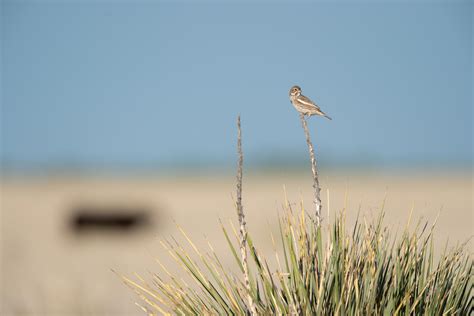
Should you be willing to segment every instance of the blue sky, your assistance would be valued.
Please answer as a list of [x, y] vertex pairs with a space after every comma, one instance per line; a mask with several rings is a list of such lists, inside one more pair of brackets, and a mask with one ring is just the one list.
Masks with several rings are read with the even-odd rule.
[[233, 2], [222, 4], [209, 2], [77, 1], [2, 1], [1, 36], [2, 51], [1, 156], [4, 168], [39, 168], [58, 165], [89, 168], [123, 166], [134, 168], [188, 164], [233, 164], [235, 159], [235, 120], [238, 113], [242, 115], [246, 161], [268, 163], [306, 160], [306, 146], [298, 118], [288, 99], [288, 90], [294, 84], [300, 85], [304, 93], [318, 103], [334, 120], [311, 118], [310, 125], [320, 158], [328, 164], [420, 165], [470, 164], [472, 160], [472, 69], [473, 6], [467, 2], [395, 2], [379, 4], [355, 1], [345, 3], [269, 2]]

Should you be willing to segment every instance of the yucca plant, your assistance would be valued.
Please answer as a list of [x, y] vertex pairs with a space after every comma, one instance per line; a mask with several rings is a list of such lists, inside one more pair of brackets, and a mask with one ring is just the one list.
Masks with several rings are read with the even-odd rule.
[[[409, 232], [408, 226], [399, 238], [392, 238], [389, 231], [383, 225], [383, 211], [374, 223], [356, 222], [350, 234], [345, 227], [344, 212], [340, 214], [330, 226], [316, 227], [312, 221], [308, 221], [304, 209], [296, 216], [287, 203], [287, 213], [280, 218], [280, 229], [281, 249], [275, 253], [276, 270], [269, 269], [269, 259], [262, 257], [253, 242], [251, 236], [247, 235], [252, 268], [249, 274], [252, 300], [259, 315], [279, 314], [285, 315], [467, 315], [473, 310], [473, 260], [462, 245], [445, 252], [434, 262], [433, 225], [429, 230], [426, 225]], [[184, 231], [180, 229], [181, 234], [195, 253], [190, 253], [178, 242], [162, 241], [163, 246], [183, 269], [195, 280], [197, 286], [190, 286], [176, 276], [152, 274], [152, 285], [141, 278], [135, 280], [122, 276], [125, 283], [135, 290], [143, 300], [142, 308], [150, 315], [171, 313], [182, 315], [221, 314], [246, 315], [251, 313], [245, 283], [242, 277], [225, 268], [211, 246], [207, 252], [198, 249]], [[222, 229], [229, 246], [228, 255], [234, 256], [236, 265], [244, 272], [239, 253], [239, 237], [235, 229], [231, 232], [222, 225]]]
[[120, 276], [125, 283], [136, 292], [143, 301], [139, 306], [149, 315], [167, 314], [188, 315], [401, 315], [468, 315], [473, 309], [473, 261], [464, 244], [446, 250], [435, 260], [434, 254], [433, 225], [418, 225], [411, 232], [408, 224], [400, 237], [393, 236], [383, 223], [384, 214], [383, 206], [377, 218], [368, 222], [359, 217], [352, 229], [348, 230], [345, 225], [345, 209], [331, 223], [321, 224], [312, 215], [308, 215], [302, 204], [300, 210], [293, 210], [289, 202], [285, 201], [285, 212], [279, 218], [280, 227], [278, 239], [274, 239], [275, 259], [265, 258], [258, 250], [246, 228], [242, 204], [242, 156], [239, 118], [237, 193], [236, 209], [239, 221], [239, 230], [230, 229], [221, 223], [222, 231], [228, 245], [228, 252], [222, 255], [234, 257], [237, 269], [223, 266], [221, 257], [209, 243], [209, 250], [200, 250], [182, 229], [178, 227], [186, 245], [174, 239], [161, 241], [162, 246], [195, 283], [189, 286], [185, 280], [169, 272], [161, 262], [162, 274], [151, 273], [149, 282], [139, 276], [134, 279], [124, 276]]

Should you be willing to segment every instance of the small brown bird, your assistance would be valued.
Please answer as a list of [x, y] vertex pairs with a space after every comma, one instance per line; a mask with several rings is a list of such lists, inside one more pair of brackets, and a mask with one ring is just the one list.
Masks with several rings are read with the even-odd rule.
[[323, 116], [331, 120], [333, 119], [326, 115], [315, 103], [305, 96], [301, 94], [301, 88], [295, 85], [290, 89], [289, 94], [290, 100], [293, 105], [297, 111], [304, 115], [308, 115], [309, 117], [315, 115]]

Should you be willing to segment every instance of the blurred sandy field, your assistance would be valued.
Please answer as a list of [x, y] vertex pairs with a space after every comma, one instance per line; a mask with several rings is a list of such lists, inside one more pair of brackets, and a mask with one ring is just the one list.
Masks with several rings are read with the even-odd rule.
[[[225, 249], [226, 245], [219, 224], [219, 217], [225, 223], [237, 221], [233, 204], [235, 180], [233, 174], [209, 175], [202, 174], [173, 176], [152, 174], [147, 176], [101, 176], [11, 177], [1, 180], [1, 315], [141, 315], [140, 310], [134, 305], [135, 297], [120, 281], [111, 269], [130, 276], [134, 271], [146, 276], [148, 270], [159, 271], [159, 266], [153, 261], [155, 257], [171, 265], [170, 271], [182, 274], [176, 265], [171, 262], [158, 242], [159, 238], [179, 234], [173, 221], [181, 225], [198, 244], [205, 247], [208, 239], [222, 256], [226, 265], [233, 266], [233, 259]], [[442, 248], [448, 238], [451, 244], [467, 240], [473, 233], [473, 192], [471, 171], [463, 172], [422, 173], [410, 172], [326, 172], [321, 170], [321, 179], [325, 218], [329, 212], [331, 218], [346, 205], [348, 221], [352, 224], [359, 208], [369, 217], [380, 209], [385, 197], [386, 222], [395, 230], [404, 226], [413, 207], [414, 223], [419, 217], [432, 222], [440, 211], [436, 233], [437, 247]], [[270, 232], [278, 232], [277, 213], [282, 212], [285, 194], [296, 210], [301, 200], [307, 208], [311, 209], [311, 179], [308, 173], [291, 172], [255, 173], [249, 171], [244, 174], [243, 200], [249, 229], [260, 250], [267, 254], [272, 252]], [[90, 205], [116, 205], [147, 208], [152, 215], [150, 227], [133, 231], [74, 233], [68, 224], [75, 207], [83, 203]]]

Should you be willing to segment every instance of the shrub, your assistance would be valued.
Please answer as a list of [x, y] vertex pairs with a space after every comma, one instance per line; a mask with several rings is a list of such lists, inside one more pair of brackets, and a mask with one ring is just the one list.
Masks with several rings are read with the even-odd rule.
[[[219, 255], [215, 253], [211, 245], [209, 254], [199, 250], [185, 232], [178, 228], [192, 252], [175, 239], [161, 242], [170, 255], [197, 284], [193, 287], [188, 286], [185, 281], [173, 275], [160, 263], [166, 277], [152, 273], [152, 285], [139, 276], [137, 281], [121, 275], [122, 280], [137, 293], [144, 303], [139, 305], [149, 315], [174, 313], [180, 315], [346, 315], [468, 315], [473, 309], [473, 287], [474, 281], [472, 256], [466, 252], [465, 245], [459, 245], [448, 251], [447, 247], [435, 262], [434, 257], [433, 224], [430, 229], [427, 222], [410, 233], [408, 224], [400, 237], [393, 237], [383, 222], [384, 214], [382, 209], [377, 219], [369, 222], [357, 220], [350, 234], [346, 228], [344, 211], [333, 222], [325, 226], [320, 223], [321, 206], [314, 153], [305, 119], [301, 114], [310, 155], [314, 180], [315, 212], [308, 216], [302, 206], [300, 212], [293, 212], [290, 204], [286, 202], [285, 213], [279, 218], [281, 247], [275, 251], [277, 268], [271, 269], [267, 258], [260, 254], [247, 231], [242, 204], [242, 174], [243, 156], [241, 146], [240, 117], [238, 121], [238, 148], [237, 197], [236, 206], [239, 222], [239, 230], [232, 229], [232, 233], [221, 224], [223, 233], [228, 243], [228, 256], [233, 256], [241, 275], [237, 275], [222, 265]], [[246, 257], [248, 249], [251, 261]]]
[[[268, 260], [260, 255], [249, 234], [248, 241], [254, 271], [250, 272], [250, 293], [259, 315], [279, 314], [288, 315], [400, 315], [468, 315], [473, 308], [473, 258], [465, 252], [463, 245], [445, 251], [435, 263], [433, 256], [434, 243], [432, 235], [434, 224], [429, 230], [426, 224], [410, 233], [408, 227], [399, 238], [392, 238], [388, 229], [383, 226], [383, 211], [373, 223], [368, 224], [357, 221], [350, 234], [346, 231], [344, 213], [340, 214], [331, 225], [317, 227], [301, 209], [300, 215], [294, 215], [288, 205], [287, 213], [280, 218], [280, 236], [283, 246], [276, 254], [278, 268], [274, 272], [269, 268]], [[197, 288], [192, 288], [171, 274], [167, 281], [155, 274], [152, 285], [143, 280], [135, 281], [122, 276], [123, 281], [136, 291], [146, 304], [143, 308], [149, 315], [171, 313], [184, 315], [197, 314], [250, 314], [245, 283], [242, 279], [222, 266], [218, 256], [212, 249], [209, 255], [196, 248], [185, 232], [180, 231], [194, 250], [195, 257], [177, 242], [162, 242], [178, 264], [196, 281]], [[238, 252], [238, 237], [235, 231], [234, 236], [222, 225], [223, 233], [229, 245], [228, 255], [233, 256], [238, 267], [244, 271]]]

